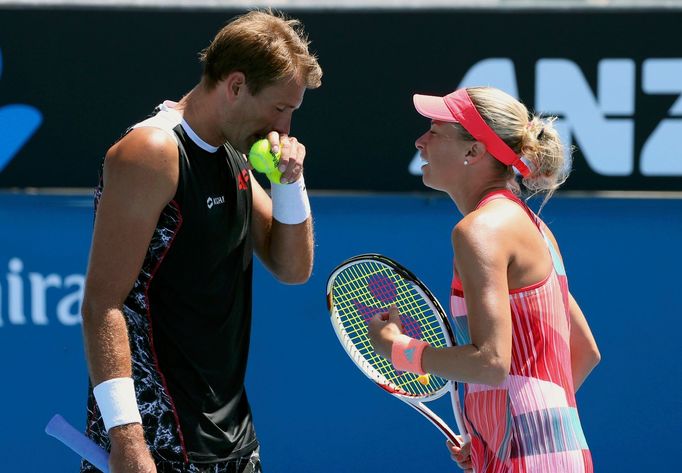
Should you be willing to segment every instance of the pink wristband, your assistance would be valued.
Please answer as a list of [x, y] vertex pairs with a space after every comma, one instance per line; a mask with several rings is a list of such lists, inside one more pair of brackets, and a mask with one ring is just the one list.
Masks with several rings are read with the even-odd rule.
[[391, 354], [393, 367], [398, 371], [406, 371], [422, 375], [426, 373], [422, 370], [422, 356], [424, 349], [429, 345], [426, 342], [412, 338], [406, 335], [402, 334], [393, 341]]

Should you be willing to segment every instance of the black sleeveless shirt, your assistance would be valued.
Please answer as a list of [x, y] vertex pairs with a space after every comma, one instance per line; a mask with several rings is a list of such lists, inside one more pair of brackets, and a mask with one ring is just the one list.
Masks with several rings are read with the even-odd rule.
[[[134, 127], [152, 126], [163, 129], [174, 136], [178, 144], [179, 162], [179, 182], [175, 196], [162, 212], [138, 278], [125, 303], [124, 314], [128, 325], [136, 392], [147, 441], [157, 461], [178, 461], [204, 463], [219, 462], [248, 454], [258, 446], [244, 387], [251, 324], [252, 270], [251, 212], [252, 202], [250, 175], [243, 156], [228, 144], [216, 149], [203, 142], [172, 108], [172, 103], [166, 102], [156, 109], [156, 115]], [[106, 437], [94, 404], [89, 415], [88, 429]], [[101, 185], [96, 194], [96, 204], [101, 194]], [[100, 443], [108, 445], [108, 438], [102, 438]]]

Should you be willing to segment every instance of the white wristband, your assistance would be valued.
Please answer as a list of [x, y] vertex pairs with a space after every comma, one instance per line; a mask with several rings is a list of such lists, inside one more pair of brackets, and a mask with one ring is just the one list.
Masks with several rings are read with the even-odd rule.
[[111, 428], [122, 425], [142, 422], [136, 400], [133, 378], [115, 378], [103, 382], [94, 387], [93, 392], [97, 402], [107, 433]]
[[298, 224], [303, 222], [309, 217], [311, 213], [309, 201], [303, 176], [301, 176], [298, 180], [290, 184], [279, 184], [273, 183], [271, 187], [272, 205], [273, 206], [272, 215], [278, 222], [286, 224]]

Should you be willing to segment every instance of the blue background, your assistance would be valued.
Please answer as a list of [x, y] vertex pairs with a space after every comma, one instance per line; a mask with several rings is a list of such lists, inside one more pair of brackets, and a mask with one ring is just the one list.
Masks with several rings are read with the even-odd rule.
[[[447, 454], [441, 434], [407, 406], [378, 389], [357, 370], [338, 343], [328, 320], [325, 299], [326, 277], [341, 260], [361, 252], [379, 252], [395, 258], [420, 276], [446, 307], [452, 262], [450, 231], [460, 217], [452, 202], [441, 196], [422, 194], [369, 196], [312, 196], [316, 227], [316, 258], [313, 278], [304, 286], [280, 286], [258, 263], [255, 274], [254, 323], [247, 387], [261, 444], [265, 472], [310, 471], [340, 472], [409, 471], [458, 471]], [[581, 417], [598, 472], [673, 471], [682, 431], [680, 348], [679, 334], [682, 328], [682, 300], [679, 289], [682, 233], [682, 199], [604, 199], [555, 196], [542, 212], [560, 242], [572, 291], [587, 315], [604, 359], [577, 394]], [[30, 273], [67, 275], [85, 273], [92, 226], [91, 196], [0, 194], [0, 356], [2, 371], [0, 390], [0, 472], [77, 471], [78, 457], [42, 432], [45, 424], [58, 411], [79, 428], [83, 428], [87, 378], [80, 325], [65, 326], [57, 320], [56, 305], [75, 290], [56, 286], [46, 291], [47, 326], [31, 322]], [[10, 324], [8, 317], [9, 260], [18, 258], [24, 264], [19, 276], [24, 284], [25, 325]], [[444, 399], [434, 402], [434, 409], [450, 421], [449, 406]]]

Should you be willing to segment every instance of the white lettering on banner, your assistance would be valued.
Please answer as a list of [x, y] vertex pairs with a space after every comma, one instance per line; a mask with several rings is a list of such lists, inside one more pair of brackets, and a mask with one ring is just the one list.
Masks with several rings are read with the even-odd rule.
[[668, 111], [668, 116], [677, 118], [667, 118], [661, 121], [657, 127], [652, 133], [642, 149], [640, 167], [642, 175], [657, 176], [682, 175], [682, 159], [679, 142], [682, 135], [682, 86], [682, 59], [650, 59], [643, 62], [642, 74], [643, 90], [648, 94], [661, 94], [674, 95], [679, 97]]
[[[634, 60], [605, 58], [599, 62], [597, 68], [597, 91], [595, 95], [578, 65], [567, 59], [540, 59], [536, 64], [535, 109], [545, 114], [559, 116], [555, 125], [567, 149], [575, 142], [591, 170], [605, 176], [628, 176], [633, 174], [635, 165], [635, 123], [636, 65]], [[668, 112], [668, 117], [662, 120], [647, 139], [642, 148], [639, 170], [644, 176], [682, 176], [682, 158], [676, 139], [682, 135], [682, 98], [678, 98]], [[682, 58], [648, 59], [642, 64], [642, 91], [652, 95], [674, 95], [678, 97], [682, 94]], [[473, 65], [461, 81], [459, 88], [483, 84], [500, 88], [518, 98], [518, 90], [513, 61], [503, 58], [484, 59]], [[420, 157], [417, 152], [409, 165], [409, 173], [421, 176]]]
[[[63, 325], [71, 326], [81, 323], [80, 309], [82, 304], [85, 281], [84, 275], [78, 274], [72, 274], [64, 277], [53, 273], [45, 275], [35, 272], [30, 272], [24, 277], [24, 263], [19, 257], [12, 257], [8, 263], [8, 271], [6, 275], [7, 287], [7, 311], [6, 319], [3, 313], [4, 306], [2, 284], [0, 284], [0, 328], [4, 325], [6, 320], [8, 325], [24, 325], [29, 324], [42, 326], [47, 325], [56, 317], [56, 321]], [[30, 322], [27, 317], [24, 305], [26, 293], [27, 288], [30, 296]], [[48, 305], [48, 301], [57, 301], [55, 305]]]
[[498, 88], [518, 99], [519, 96], [514, 64], [512, 60], [508, 58], [491, 58], [480, 61], [470, 68], [460, 83], [458, 88], [474, 87], [483, 85]]
[[[599, 65], [598, 91], [603, 101], [594, 97], [588, 84], [578, 66], [571, 61], [560, 59], [542, 59], [536, 63], [536, 108], [545, 113], [563, 117], [556, 121], [556, 126], [566, 145], [570, 146], [574, 136], [585, 159], [593, 170], [600, 174], [608, 176], [626, 176], [632, 173], [634, 166], [634, 103], [635, 89], [634, 85], [635, 71], [634, 62], [630, 60], [602, 60]], [[627, 118], [607, 118], [606, 114], [626, 116]]]
[[23, 282], [19, 274], [23, 269], [23, 262], [17, 258], [14, 258], [9, 261], [9, 272], [7, 276], [8, 286], [8, 299], [9, 321], [12, 324], [20, 325], [26, 323], [26, 318], [24, 314], [23, 303]]

